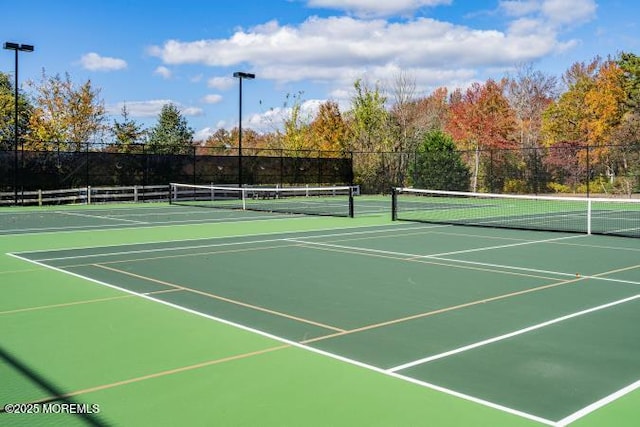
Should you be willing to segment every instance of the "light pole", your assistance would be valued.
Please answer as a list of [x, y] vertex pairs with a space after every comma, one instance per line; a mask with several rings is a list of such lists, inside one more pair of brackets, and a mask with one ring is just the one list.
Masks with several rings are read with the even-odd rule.
[[242, 187], [243, 183], [242, 168], [242, 83], [243, 79], [255, 79], [255, 74], [243, 72], [234, 72], [233, 77], [239, 79], [239, 115], [238, 138], [238, 186]]
[[3, 46], [5, 50], [15, 50], [15, 60], [14, 107], [14, 203], [17, 207], [18, 201], [18, 149], [19, 141], [18, 110], [18, 52], [33, 52], [34, 45], [20, 44], [12, 42], [5, 42]]

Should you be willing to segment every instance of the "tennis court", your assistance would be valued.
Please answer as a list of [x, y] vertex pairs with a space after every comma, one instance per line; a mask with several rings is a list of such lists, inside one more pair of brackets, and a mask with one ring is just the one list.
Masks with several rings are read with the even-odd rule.
[[84, 413], [30, 414], [0, 413], [2, 425], [350, 425], [419, 425], [562, 426], [636, 425], [640, 410], [640, 241], [633, 238], [450, 225], [391, 220], [391, 198], [359, 196], [355, 198], [355, 218], [297, 215], [159, 204], [5, 210], [0, 213], [2, 265], [0, 291], [1, 357], [0, 372], [8, 385], [0, 391], [1, 403], [37, 403], [38, 411], [52, 403], [80, 404]]

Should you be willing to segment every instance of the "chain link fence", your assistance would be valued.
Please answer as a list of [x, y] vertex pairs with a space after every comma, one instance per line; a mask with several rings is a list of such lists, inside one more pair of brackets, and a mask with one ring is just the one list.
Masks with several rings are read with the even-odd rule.
[[[130, 145], [125, 152], [118, 152], [110, 145], [85, 144], [82, 149], [68, 150], [61, 144], [54, 149], [42, 150], [14, 150], [13, 143], [0, 143], [0, 192], [17, 193], [29, 191], [108, 186], [141, 186], [166, 185], [171, 182], [188, 183], [214, 183], [220, 185], [237, 185], [241, 177], [243, 185], [268, 185], [291, 186], [311, 184], [318, 185], [349, 185], [353, 182], [352, 156], [339, 156], [334, 152], [271, 150], [244, 150], [241, 161], [235, 149], [209, 149], [201, 147], [192, 147], [189, 154], [164, 154], [151, 151], [144, 145]], [[243, 174], [238, 173], [241, 164]]]
[[[417, 154], [413, 152], [358, 152], [348, 153], [312, 150], [243, 149], [241, 162], [236, 148], [220, 147], [192, 147], [189, 154], [163, 154], [151, 151], [146, 145], [130, 145], [123, 153], [108, 145], [84, 144], [81, 149], [66, 150], [63, 145], [47, 150], [14, 150], [12, 142], [0, 142], [0, 192], [12, 192], [104, 186], [138, 186], [165, 185], [171, 182], [238, 185], [240, 162], [242, 166], [242, 183], [246, 185], [275, 185], [288, 186], [312, 184], [325, 185], [359, 185], [362, 193], [385, 194], [394, 186], [414, 186], [418, 174], [430, 173], [417, 167]], [[469, 191], [523, 194], [589, 194], [634, 196], [640, 193], [640, 143], [591, 147], [579, 144], [563, 143], [551, 147], [458, 151], [458, 155], [468, 168], [470, 177]]]
[[[496, 193], [529, 194], [593, 194], [631, 196], [640, 193], [640, 143], [633, 144], [592, 147], [568, 143], [548, 147], [458, 151], [460, 157], [469, 170], [470, 178], [469, 191]], [[413, 186], [418, 180], [416, 175], [430, 173], [417, 167], [417, 153], [397, 152], [353, 152], [353, 162], [355, 181], [364, 193], [388, 193], [393, 186]]]

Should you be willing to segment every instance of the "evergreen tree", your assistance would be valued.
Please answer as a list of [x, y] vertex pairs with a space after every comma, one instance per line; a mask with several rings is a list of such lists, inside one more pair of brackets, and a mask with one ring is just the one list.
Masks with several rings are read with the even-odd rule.
[[123, 119], [122, 123], [115, 120], [111, 129], [111, 130], [115, 138], [115, 146], [117, 147], [117, 151], [122, 152], [131, 152], [134, 144], [143, 142], [146, 132], [142, 127], [142, 125], [129, 118], [129, 114], [125, 105], [123, 106], [121, 112]]
[[470, 171], [462, 160], [451, 137], [440, 130], [435, 130], [426, 134], [422, 142], [417, 148], [415, 163], [409, 167], [414, 187], [419, 188], [443, 190], [468, 191], [470, 183]]
[[183, 117], [177, 106], [170, 103], [163, 106], [158, 118], [158, 124], [149, 130], [148, 148], [152, 152], [162, 154], [191, 154], [193, 149], [193, 142], [194, 130], [188, 126], [186, 119]]

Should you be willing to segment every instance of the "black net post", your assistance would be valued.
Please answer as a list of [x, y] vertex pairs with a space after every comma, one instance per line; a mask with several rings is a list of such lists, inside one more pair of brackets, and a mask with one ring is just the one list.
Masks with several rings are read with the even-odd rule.
[[349, 202], [348, 216], [351, 218], [355, 217], [354, 216], [354, 194], [353, 196], [354, 191], [354, 187], [350, 185], [349, 192], [349, 197], [348, 204]]
[[392, 221], [396, 221], [397, 219], [397, 190], [394, 186], [391, 190], [392, 200], [392, 211], [391, 209], [392, 215]]
[[169, 205], [174, 204], [173, 201], [173, 199], [174, 191], [178, 191], [177, 190], [174, 185], [170, 183], [169, 186], [168, 195]]

